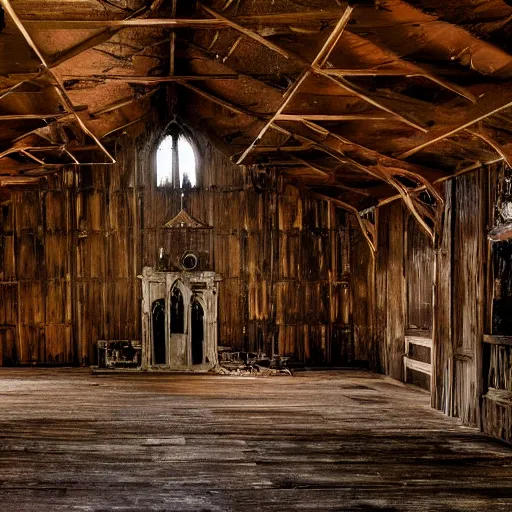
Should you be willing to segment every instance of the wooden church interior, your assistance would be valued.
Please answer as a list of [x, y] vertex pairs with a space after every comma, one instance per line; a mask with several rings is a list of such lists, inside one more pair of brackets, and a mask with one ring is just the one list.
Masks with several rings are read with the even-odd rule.
[[[0, 496], [11, 510], [169, 510], [443, 510], [511, 510], [512, 501], [512, 217], [512, 1], [503, 0], [211, 0], [0, 0]], [[138, 368], [101, 369], [127, 345]]]

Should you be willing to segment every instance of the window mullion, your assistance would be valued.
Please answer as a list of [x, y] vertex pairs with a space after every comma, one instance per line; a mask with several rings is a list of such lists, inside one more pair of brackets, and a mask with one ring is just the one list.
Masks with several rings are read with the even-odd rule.
[[172, 141], [173, 141], [172, 146], [172, 178], [173, 188], [180, 188], [180, 180], [179, 163], [178, 140], [178, 136], [173, 136]]

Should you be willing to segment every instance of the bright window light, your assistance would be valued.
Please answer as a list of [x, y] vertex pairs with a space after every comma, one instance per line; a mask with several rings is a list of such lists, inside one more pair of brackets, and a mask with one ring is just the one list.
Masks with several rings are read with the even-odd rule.
[[193, 188], [196, 184], [196, 160], [194, 150], [190, 142], [182, 135], [180, 135], [178, 141], [179, 168], [180, 182], [180, 186], [182, 186], [184, 177], [186, 174]]
[[[157, 186], [162, 187], [172, 185], [173, 187], [182, 188], [185, 175], [193, 188], [196, 184], [196, 167], [197, 165], [195, 152], [193, 146], [185, 136], [181, 135], [169, 135], [164, 138], [160, 144], [157, 151]], [[179, 183], [174, 183], [172, 179], [179, 177]], [[177, 154], [177, 161], [175, 160], [174, 149]], [[173, 173], [174, 168], [178, 171]]]
[[173, 140], [173, 136], [166, 136], [159, 145], [157, 152], [157, 184], [159, 187], [168, 185], [172, 183], [173, 155], [172, 156]]

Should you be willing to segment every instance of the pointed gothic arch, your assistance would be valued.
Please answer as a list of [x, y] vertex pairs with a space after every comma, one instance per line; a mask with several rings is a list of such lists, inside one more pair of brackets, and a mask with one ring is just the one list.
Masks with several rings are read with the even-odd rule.
[[156, 149], [156, 178], [158, 187], [183, 188], [197, 186], [198, 180], [198, 175], [199, 153], [196, 141], [188, 129], [174, 120], [166, 129], [163, 136], [160, 140]]

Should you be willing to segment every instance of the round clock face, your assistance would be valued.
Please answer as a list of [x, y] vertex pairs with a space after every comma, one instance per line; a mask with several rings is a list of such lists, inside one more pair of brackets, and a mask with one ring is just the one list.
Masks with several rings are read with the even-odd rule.
[[181, 264], [183, 269], [186, 270], [193, 270], [197, 267], [198, 263], [198, 259], [196, 255], [195, 254], [190, 252], [186, 252], [182, 257], [181, 260]]

